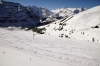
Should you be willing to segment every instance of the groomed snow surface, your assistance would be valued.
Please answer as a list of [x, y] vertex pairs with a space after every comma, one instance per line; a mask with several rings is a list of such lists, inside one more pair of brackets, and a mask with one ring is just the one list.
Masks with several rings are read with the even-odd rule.
[[35, 33], [34, 32], [35, 36], [33, 38], [33, 32], [31, 31], [27, 31], [21, 30], [17, 28], [13, 28], [9, 27], [11, 28], [0, 28], [0, 66], [100, 66], [100, 43], [90, 42], [78, 40], [68, 39], [62, 38], [64, 39], [54, 36], [42, 35]]

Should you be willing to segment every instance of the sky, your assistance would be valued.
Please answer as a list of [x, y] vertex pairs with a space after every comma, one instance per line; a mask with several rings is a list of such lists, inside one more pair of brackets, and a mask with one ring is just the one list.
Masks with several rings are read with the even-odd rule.
[[25, 6], [30, 6], [28, 5], [33, 6], [34, 5], [38, 7], [44, 7], [50, 10], [51, 10], [64, 7], [73, 8], [77, 8], [84, 7], [88, 9], [93, 7], [96, 6], [100, 5], [100, 0], [6, 0], [4, 1], [16, 2], [21, 4]]

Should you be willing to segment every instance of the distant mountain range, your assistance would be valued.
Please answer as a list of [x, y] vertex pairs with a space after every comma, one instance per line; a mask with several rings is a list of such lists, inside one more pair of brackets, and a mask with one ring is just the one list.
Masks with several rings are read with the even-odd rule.
[[0, 4], [0, 27], [15, 26], [19, 27], [17, 26], [32, 28], [37, 26], [42, 25], [43, 21], [47, 22], [48, 21], [52, 21], [50, 22], [64, 18], [66, 16], [71, 16], [79, 13], [80, 12], [84, 11], [87, 9], [82, 7], [83, 8], [66, 8], [66, 7], [64, 8], [52, 10], [51, 11], [45, 8], [33, 6], [24, 6], [18, 3], [11, 2], [1, 1]]
[[77, 14], [81, 12], [86, 10], [86, 8], [81, 7], [83, 8], [71, 8], [63, 7], [65, 8], [56, 9], [51, 11], [55, 14], [59, 14], [59, 16], [63, 16], [61, 17], [68, 15], [72, 15]]
[[[12, 26], [24, 28], [31, 28], [35, 28], [34, 30], [35, 31], [37, 31], [42, 34], [53, 35], [61, 37], [76, 39], [89, 41], [98, 42], [100, 43], [100, 35], [99, 37], [100, 31], [100, 6], [97, 6], [90, 9], [82, 8], [84, 7], [78, 8], [68, 8], [66, 7], [58, 9], [53, 10], [49, 10], [45, 8], [33, 6], [24, 6], [18, 3], [16, 3], [3, 1], [1, 2], [0, 3], [0, 27], [7, 27]], [[37, 28], [34, 27], [39, 27]]]

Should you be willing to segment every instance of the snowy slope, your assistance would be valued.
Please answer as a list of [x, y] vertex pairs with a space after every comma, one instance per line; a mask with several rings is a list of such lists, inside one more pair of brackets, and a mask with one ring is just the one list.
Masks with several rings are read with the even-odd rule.
[[[0, 46], [0, 60], [1, 58], [0, 62], [0, 66], [58, 66], [63, 65], [61, 66], [65, 66], [67, 65], [62, 63], [56, 62], [51, 61], [53, 60], [44, 59], [37, 57], [36, 57], [32, 55], [30, 55], [26, 53], [21, 52], [17, 50], [11, 48], [3, 47]], [[3, 54], [3, 52], [4, 52], [4, 53]]]
[[[63, 39], [58, 37], [52, 36], [42, 35], [35, 33], [34, 32], [35, 36], [33, 40], [33, 33], [30, 31], [24, 31], [20, 30], [17, 28], [13, 28], [13, 30], [10, 28], [0, 28], [0, 54], [1, 52], [0, 56], [1, 60], [0, 61], [0, 65], [3, 66], [9, 65], [12, 66], [24, 66], [22, 65], [28, 66], [26, 65], [33, 66], [41, 66], [39, 65], [46, 66], [44, 65], [49, 66], [100, 66], [100, 43], [95, 43], [83, 41], [73, 40], [67, 39]], [[4, 62], [7, 61], [6, 63]]]
[[68, 16], [68, 15], [62, 19], [54, 22], [48, 25], [39, 27], [37, 28], [43, 28], [45, 27], [46, 29], [45, 34], [50, 35], [55, 35], [59, 37], [68, 38], [82, 40], [95, 42], [99, 42], [100, 44], [100, 34], [99, 36], [100, 32], [100, 6], [95, 6], [97, 7], [94, 7], [85, 11], [81, 12], [78, 14], [73, 16], [72, 14], [72, 16]]
[[[94, 7], [90, 9], [89, 9], [86, 11], [80, 13], [76, 15], [70, 20], [65, 23], [67, 24], [71, 27], [68, 28], [72, 27], [72, 30], [75, 30], [75, 33], [72, 34], [73, 37], [79, 39], [86, 40], [87, 41], [100, 42], [100, 34], [99, 36], [100, 32], [100, 6], [95, 6], [97, 7]], [[67, 27], [68, 26], [63, 27], [66, 29]]]
[[99, 6], [92, 8], [87, 10], [87, 11], [82, 12], [74, 16], [74, 18], [72, 18], [72, 19], [68, 21], [68, 24], [76, 26], [84, 26], [84, 28], [94, 26], [100, 24], [100, 6]]

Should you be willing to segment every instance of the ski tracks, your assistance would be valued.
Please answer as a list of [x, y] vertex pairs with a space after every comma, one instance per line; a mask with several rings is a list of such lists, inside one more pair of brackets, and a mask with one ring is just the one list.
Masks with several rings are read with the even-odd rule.
[[[12, 31], [12, 32], [8, 30], [0, 29], [1, 30], [3, 31], [0, 34], [0, 45], [6, 47], [12, 48], [12, 49], [27, 53], [28, 54], [38, 57], [45, 59], [46, 59], [54, 61], [59, 62], [66, 64], [68, 64], [72, 66], [100, 66], [100, 59], [94, 58], [93, 58], [90, 56], [84, 54], [84, 53], [82, 55], [81, 50], [83, 53], [83, 51], [86, 52], [84, 51], [89, 52], [91, 50], [91, 51], [93, 51], [93, 48], [92, 50], [84, 46], [83, 47], [79, 45], [76, 44], [79, 44], [66, 39], [66, 41], [62, 39], [49, 37], [48, 38], [44, 36], [38, 35], [36, 35], [34, 39], [32, 39], [32, 35], [31, 34], [33, 33], [29, 33], [24, 31]], [[100, 52], [100, 47], [99, 50]], [[77, 47], [78, 46], [80, 47]]]

